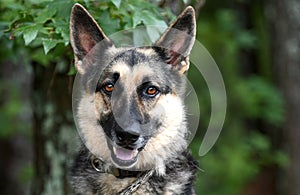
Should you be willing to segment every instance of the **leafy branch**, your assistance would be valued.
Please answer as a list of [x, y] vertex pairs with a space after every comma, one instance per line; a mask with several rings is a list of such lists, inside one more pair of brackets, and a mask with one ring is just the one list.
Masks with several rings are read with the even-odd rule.
[[[139, 0], [136, 1], [132, 0], [125, 1], [117, 0], [110, 0], [102, 2], [92, 1], [76, 1], [70, 0], [62, 1], [58, 0], [50, 1], [51, 0], [37, 1], [33, 0], [25, 3], [18, 3], [12, 4], [8, 2], [4, 2], [1, 6], [1, 12], [6, 14], [3, 18], [9, 21], [0, 23], [1, 30], [2, 28], [3, 30], [0, 37], [6, 36], [8, 38], [13, 39], [17, 37], [22, 37], [26, 46], [35, 47], [43, 46], [45, 55], [60, 44], [67, 46], [69, 43], [69, 16], [74, 3], [78, 2], [84, 5], [91, 13], [106, 33], [109, 35], [124, 29], [129, 29], [144, 25], [158, 25], [166, 27], [167, 25], [165, 21], [170, 21], [174, 17], [170, 11], [163, 11], [155, 4]], [[157, 29], [158, 32], [149, 31], [147, 36], [152, 40], [154, 35], [161, 32]]]

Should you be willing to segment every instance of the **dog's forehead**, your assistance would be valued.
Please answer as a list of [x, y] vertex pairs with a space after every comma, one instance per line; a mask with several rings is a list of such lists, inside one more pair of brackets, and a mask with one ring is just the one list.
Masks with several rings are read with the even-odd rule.
[[156, 55], [154, 51], [152, 49], [148, 49], [134, 48], [136, 49], [131, 49], [120, 53], [114, 58], [110, 67], [110, 71], [116, 73], [114, 72], [119, 73], [120, 77], [121, 80], [126, 81], [124, 80], [129, 81], [140, 82], [147, 77], [150, 77], [156, 75], [155, 72], [155, 66], [159, 63], [157, 59], [156, 60]]
[[121, 80], [126, 81], [124, 80], [128, 81], [131, 80], [136, 82], [141, 81], [146, 77], [153, 76], [155, 73], [152, 67], [148, 64], [151, 64], [146, 62], [137, 64], [134, 66], [130, 66], [127, 64], [123, 62], [119, 62], [117, 63], [111, 67], [111, 71], [115, 73], [119, 73], [120, 77]]

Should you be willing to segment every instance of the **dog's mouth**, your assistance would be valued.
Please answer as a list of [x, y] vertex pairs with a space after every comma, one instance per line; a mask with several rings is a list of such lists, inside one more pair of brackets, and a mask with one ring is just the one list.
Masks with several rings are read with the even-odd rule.
[[111, 154], [112, 159], [118, 166], [123, 167], [131, 167], [137, 160], [138, 155], [139, 151], [136, 149], [128, 149], [121, 147], [117, 146], [113, 146], [113, 148]]
[[138, 160], [139, 153], [143, 150], [148, 141], [150, 137], [145, 135], [138, 133], [143, 131], [136, 127], [137, 125], [131, 127], [130, 129], [134, 129], [135, 131], [124, 130], [115, 122], [113, 117], [111, 115], [112, 121], [100, 121], [99, 123], [103, 128], [106, 135], [108, 148], [110, 149], [110, 154], [112, 163], [118, 168], [125, 169], [132, 169]]
[[113, 145], [111, 151], [111, 157], [113, 162], [118, 166], [124, 168], [129, 168], [133, 166], [136, 162], [138, 158], [139, 151], [138, 149], [134, 149], [126, 148], [115, 145]]

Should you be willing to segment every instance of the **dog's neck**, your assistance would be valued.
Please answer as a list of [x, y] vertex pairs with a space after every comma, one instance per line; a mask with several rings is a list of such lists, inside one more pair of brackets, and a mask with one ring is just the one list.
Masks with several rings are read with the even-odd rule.
[[113, 168], [112, 174], [116, 177], [120, 179], [122, 179], [128, 177], [138, 177], [140, 176], [142, 172], [140, 171], [130, 171], [117, 168]]
[[92, 157], [90, 160], [92, 166], [97, 172], [102, 173], [106, 173], [113, 174], [116, 178], [121, 179], [129, 177], [135, 177], [136, 179], [135, 181], [125, 188], [118, 193], [120, 195], [127, 195], [131, 194], [136, 191], [139, 187], [141, 185], [148, 181], [150, 177], [152, 177], [154, 171], [153, 169], [145, 171], [132, 171], [124, 170], [117, 168], [114, 167], [110, 169], [110, 171], [105, 170], [105, 162], [98, 158]]
[[111, 167], [109, 170], [105, 170], [105, 162], [102, 160], [98, 158], [92, 157], [90, 160], [92, 166], [97, 172], [102, 173], [107, 173], [112, 174], [116, 177], [120, 179], [122, 179], [128, 177], [136, 177], [136, 178], [140, 176], [143, 172], [141, 171], [132, 171], [120, 169], [115, 167]]

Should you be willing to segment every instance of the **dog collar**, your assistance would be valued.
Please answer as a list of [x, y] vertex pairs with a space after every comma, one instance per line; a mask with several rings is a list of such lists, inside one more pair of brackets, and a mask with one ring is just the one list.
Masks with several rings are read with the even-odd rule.
[[94, 169], [98, 172], [103, 173], [107, 173], [112, 174], [116, 177], [120, 179], [128, 177], [136, 177], [140, 176], [142, 172], [140, 171], [133, 171], [123, 170], [118, 168], [112, 167], [108, 170], [105, 170], [105, 162], [102, 160], [98, 158], [93, 158], [92, 156], [91, 160], [91, 164]]
[[143, 174], [136, 179], [133, 183], [126, 188], [119, 192], [118, 195], [129, 195], [136, 191], [140, 186], [147, 182], [152, 175], [153, 175], [154, 171], [152, 168], [151, 170], [149, 170], [145, 172], [143, 172]]
[[98, 158], [93, 157], [89, 160], [91, 160], [91, 164], [94, 169], [98, 172], [103, 173], [107, 173], [112, 174], [116, 177], [120, 179], [128, 177], [137, 177], [137, 178], [134, 182], [124, 189], [117, 194], [120, 195], [129, 195], [133, 193], [135, 191], [143, 184], [148, 181], [151, 176], [153, 175], [154, 171], [153, 169], [143, 172], [139, 171], [129, 171], [116, 168], [115, 167], [108, 171], [106, 171], [104, 167], [105, 163], [104, 161]]

